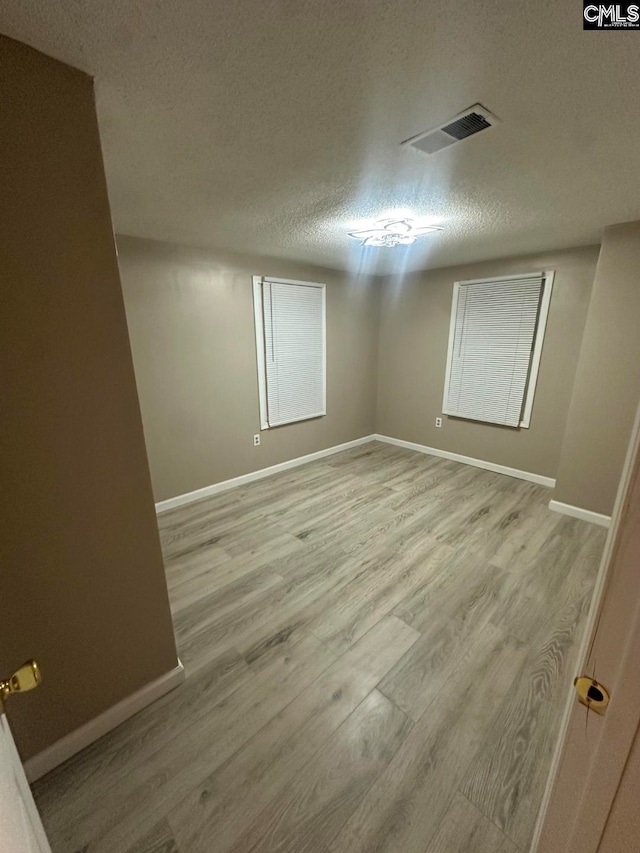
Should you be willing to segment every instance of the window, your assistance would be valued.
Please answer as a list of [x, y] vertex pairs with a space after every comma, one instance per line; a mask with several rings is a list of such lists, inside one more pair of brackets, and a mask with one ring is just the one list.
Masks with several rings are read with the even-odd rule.
[[446, 415], [515, 427], [529, 427], [553, 280], [553, 272], [539, 272], [525, 275], [454, 283], [454, 289], [446, 372], [443, 411]]
[[325, 284], [320, 284], [254, 276], [254, 304], [261, 427], [264, 429], [326, 415]]

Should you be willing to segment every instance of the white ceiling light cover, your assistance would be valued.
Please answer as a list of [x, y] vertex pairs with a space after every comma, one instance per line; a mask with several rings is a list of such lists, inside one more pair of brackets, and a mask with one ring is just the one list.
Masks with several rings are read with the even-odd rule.
[[412, 219], [405, 218], [401, 219], [383, 219], [378, 221], [373, 228], [349, 232], [349, 236], [361, 241], [361, 246], [394, 247], [398, 245], [407, 245], [415, 243], [416, 239], [429, 233], [444, 230], [439, 226], [431, 225], [415, 226]]

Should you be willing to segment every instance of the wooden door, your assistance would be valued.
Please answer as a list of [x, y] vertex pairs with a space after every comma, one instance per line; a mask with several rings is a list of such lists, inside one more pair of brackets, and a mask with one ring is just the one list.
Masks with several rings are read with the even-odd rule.
[[639, 409], [626, 461], [590, 614], [588, 627], [578, 665], [580, 672], [595, 678], [610, 692], [610, 703], [603, 716], [598, 716], [579, 704], [574, 694], [570, 695], [550, 780], [532, 848], [537, 853], [594, 853], [599, 850], [640, 722], [640, 550], [640, 413]]
[[13, 740], [6, 716], [0, 709], [0, 853], [52, 853], [50, 848]]

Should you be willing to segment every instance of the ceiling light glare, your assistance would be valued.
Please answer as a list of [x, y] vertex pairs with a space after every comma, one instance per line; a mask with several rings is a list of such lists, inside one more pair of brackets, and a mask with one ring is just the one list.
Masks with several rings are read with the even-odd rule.
[[415, 243], [417, 238], [429, 233], [444, 230], [439, 226], [432, 225], [414, 226], [414, 220], [407, 218], [401, 219], [386, 219], [378, 220], [372, 228], [350, 232], [348, 232], [349, 236], [361, 241], [361, 246], [386, 247], [390, 248], [400, 245], [409, 245]]

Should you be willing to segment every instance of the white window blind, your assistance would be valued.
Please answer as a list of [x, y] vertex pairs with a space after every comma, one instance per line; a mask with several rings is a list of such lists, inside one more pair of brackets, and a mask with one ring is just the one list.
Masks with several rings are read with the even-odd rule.
[[254, 277], [254, 301], [258, 363], [261, 421], [262, 429], [326, 415], [325, 302], [325, 288], [324, 284]]
[[516, 427], [529, 425], [530, 416], [550, 297], [552, 276], [546, 272], [517, 277], [455, 283], [443, 410], [447, 415]]

